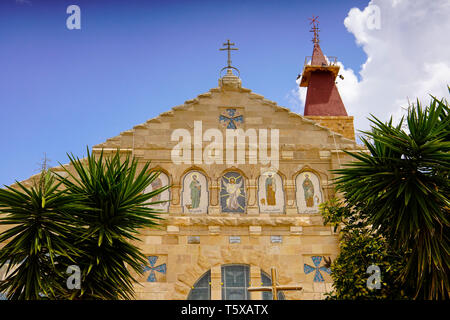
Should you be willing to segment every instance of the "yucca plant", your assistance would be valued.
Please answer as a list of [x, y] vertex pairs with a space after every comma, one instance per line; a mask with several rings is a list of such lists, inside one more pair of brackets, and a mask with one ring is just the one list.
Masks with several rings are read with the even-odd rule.
[[60, 178], [69, 195], [82, 200], [82, 204], [90, 209], [75, 213], [74, 217], [79, 228], [72, 236], [75, 244], [83, 252], [76, 260], [76, 264], [81, 268], [81, 289], [72, 292], [71, 298], [80, 299], [128, 299], [133, 297], [135, 280], [132, 273], [142, 274], [144, 265], [148, 263], [143, 253], [131, 241], [139, 239], [135, 236], [143, 229], [157, 226], [161, 218], [158, 211], [151, 207], [157, 203], [149, 200], [170, 187], [165, 186], [148, 193], [143, 192], [157, 177], [159, 172], [149, 172], [149, 162], [138, 172], [138, 161], [126, 155], [122, 161], [119, 150], [108, 158], [102, 152], [96, 157], [87, 151], [87, 157], [81, 160], [71, 155], [69, 157], [71, 165], [75, 170], [74, 174], [67, 170], [69, 175], [68, 179]]
[[61, 185], [48, 170], [43, 170], [38, 181], [33, 186], [28, 187], [18, 182], [16, 188], [6, 186], [6, 189], [0, 189], [0, 224], [9, 228], [0, 234], [0, 242], [8, 242], [0, 251], [0, 268], [5, 267], [7, 275], [6, 279], [0, 282], [0, 291], [10, 299], [14, 300], [31, 299], [53, 299], [65, 291], [62, 280], [64, 275], [59, 272], [56, 267], [56, 257], [65, 257], [69, 262], [79, 255], [80, 251], [67, 237], [76, 230], [72, 224], [72, 213], [82, 208], [74, 197], [63, 190], [57, 189]]
[[430, 105], [424, 108], [419, 101], [409, 109], [406, 118], [406, 129], [402, 128], [403, 118], [397, 126], [392, 125], [392, 119], [386, 124], [372, 116], [372, 131], [364, 132], [366, 137], [361, 139], [369, 152], [348, 153], [356, 159], [343, 168], [334, 171], [340, 175], [336, 180], [337, 190], [343, 193], [345, 199], [349, 205], [360, 211], [362, 218], [387, 240], [392, 249], [410, 253], [405, 256], [406, 267], [401, 273], [401, 282], [415, 289], [415, 298], [432, 299], [448, 298], [450, 290], [449, 280], [450, 268], [449, 223], [450, 204], [449, 200], [450, 188], [449, 180], [450, 164], [450, 143], [449, 139], [450, 127], [449, 107], [446, 101], [433, 98]]

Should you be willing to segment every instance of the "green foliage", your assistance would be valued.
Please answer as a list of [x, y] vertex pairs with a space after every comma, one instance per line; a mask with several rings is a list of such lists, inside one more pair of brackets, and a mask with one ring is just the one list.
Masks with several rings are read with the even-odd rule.
[[[32, 188], [28, 188], [18, 183], [20, 191], [10, 188], [0, 190], [0, 214], [6, 214], [0, 219], [0, 224], [17, 225], [0, 234], [0, 242], [9, 241], [7, 245], [0, 250], [0, 267], [8, 262], [13, 271], [0, 286], [0, 291], [6, 291], [9, 299], [127, 299], [134, 297], [134, 274], [141, 274], [147, 262], [146, 258], [133, 243], [140, 240], [136, 237], [141, 228], [156, 227], [161, 218], [156, 210], [149, 207], [158, 202], [149, 202], [151, 198], [169, 188], [169, 185], [145, 194], [143, 192], [158, 176], [159, 172], [150, 172], [148, 162], [138, 171], [138, 161], [127, 156], [122, 160], [119, 151], [109, 157], [104, 157], [103, 152], [96, 158], [87, 151], [87, 158], [81, 160], [69, 154], [70, 161], [75, 173], [64, 167], [69, 176], [67, 180], [58, 174], [58, 183], [50, 173], [46, 173], [40, 183]], [[69, 290], [66, 285], [66, 270], [69, 265], [77, 265], [81, 271], [81, 290]]]
[[[350, 299], [366, 300], [383, 299], [404, 299], [410, 297], [410, 289], [404, 287], [398, 280], [401, 271], [404, 267], [403, 257], [406, 253], [401, 254], [391, 249], [383, 238], [360, 218], [358, 212], [352, 210], [334, 197], [321, 205], [321, 212], [324, 218], [324, 224], [330, 224], [336, 227], [341, 227], [340, 236], [340, 253], [331, 266], [334, 291], [327, 294], [329, 299], [335, 300]], [[366, 285], [371, 274], [366, 271], [371, 264], [379, 267], [381, 271], [381, 289], [371, 289]]]
[[8, 242], [0, 251], [0, 267], [7, 266], [8, 277], [0, 283], [0, 292], [5, 292], [9, 299], [36, 299], [53, 298], [65, 291], [60, 282], [61, 275], [56, 269], [56, 258], [63, 255], [69, 260], [79, 255], [80, 251], [70, 240], [68, 236], [76, 229], [71, 223], [71, 213], [81, 209], [76, 199], [64, 190], [57, 190], [61, 183], [57, 182], [50, 172], [43, 170], [38, 183], [31, 187], [26, 187], [17, 181], [18, 189], [8, 187], [0, 190], [0, 225], [11, 227], [0, 234], [0, 242]]
[[388, 246], [397, 252], [410, 252], [404, 259], [405, 265], [400, 274], [400, 282], [410, 288], [416, 288], [415, 297], [427, 299], [448, 298], [450, 287], [449, 280], [450, 268], [449, 223], [450, 165], [450, 144], [449, 137], [450, 125], [449, 108], [446, 101], [433, 98], [429, 106], [423, 108], [419, 101], [409, 109], [406, 118], [407, 130], [402, 128], [403, 120], [395, 127], [392, 123], [392, 119], [386, 124], [375, 118], [371, 119], [373, 126], [372, 132], [365, 132], [367, 138], [361, 138], [369, 152], [349, 153], [357, 161], [347, 164], [344, 169], [334, 170], [340, 175], [336, 180], [337, 191], [341, 192], [348, 206], [359, 213], [359, 219], [369, 225], [381, 235]]

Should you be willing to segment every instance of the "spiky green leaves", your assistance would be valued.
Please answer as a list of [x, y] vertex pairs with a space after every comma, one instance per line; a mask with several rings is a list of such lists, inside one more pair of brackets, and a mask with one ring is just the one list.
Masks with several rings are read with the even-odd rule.
[[0, 234], [0, 242], [8, 242], [0, 251], [0, 267], [7, 266], [7, 278], [0, 283], [0, 292], [6, 292], [9, 299], [33, 299], [52, 298], [64, 291], [60, 279], [61, 275], [55, 267], [57, 256], [65, 256], [69, 260], [79, 255], [79, 249], [70, 242], [67, 235], [74, 231], [74, 227], [71, 222], [71, 213], [79, 209], [76, 199], [64, 191], [57, 189], [60, 185], [50, 173], [43, 171], [38, 183], [31, 187], [26, 187], [17, 181], [17, 188], [6, 187], [6, 189], [0, 189], [0, 224], [9, 227]]
[[159, 172], [149, 172], [149, 163], [144, 164], [138, 171], [138, 162], [128, 156], [121, 157], [120, 150], [106, 158], [102, 152], [96, 157], [88, 151], [87, 157], [81, 160], [73, 156], [69, 157], [76, 174], [69, 172], [70, 178], [62, 180], [70, 195], [79, 198], [83, 204], [90, 209], [79, 213], [75, 217], [81, 227], [78, 231], [75, 242], [85, 253], [77, 262], [82, 270], [81, 289], [77, 294], [77, 298], [112, 299], [124, 299], [133, 297], [135, 280], [132, 275], [133, 272], [138, 274], [142, 273], [142, 266], [147, 263], [145, 257], [131, 241], [139, 240], [136, 236], [141, 229], [155, 227], [161, 218], [158, 213], [149, 205], [151, 198], [169, 188], [165, 186], [150, 193], [143, 192], [157, 177]]
[[402, 280], [416, 288], [418, 297], [427, 298], [438, 298], [447, 297], [450, 289], [448, 276], [450, 272], [449, 219], [449, 201], [450, 143], [449, 139], [450, 126], [449, 107], [445, 101], [433, 98], [431, 104], [424, 109], [419, 102], [408, 110], [406, 119], [407, 129], [402, 128], [402, 122], [396, 126], [392, 126], [392, 120], [385, 124], [373, 116], [373, 131], [365, 132], [366, 138], [362, 139], [369, 153], [349, 153], [357, 160], [336, 171], [340, 175], [336, 180], [338, 191], [342, 192], [347, 202], [359, 210], [363, 218], [384, 236], [389, 244], [395, 249], [411, 250], [411, 254], [407, 258], [407, 265], [402, 275]]
[[[63, 298], [84, 299], [123, 299], [133, 297], [135, 280], [133, 274], [142, 272], [142, 266], [148, 262], [133, 242], [138, 240], [137, 235], [142, 229], [157, 226], [161, 218], [158, 212], [151, 208], [151, 198], [169, 188], [165, 186], [144, 195], [145, 188], [158, 176], [158, 172], [149, 172], [149, 162], [140, 167], [136, 159], [126, 156], [122, 157], [119, 150], [106, 158], [102, 152], [96, 157], [88, 152], [87, 158], [81, 160], [71, 155], [69, 157], [73, 171], [63, 167], [69, 175], [67, 179], [57, 174], [58, 182], [50, 172], [43, 172], [38, 183], [32, 187], [27, 187], [19, 183], [17, 188], [0, 189], [0, 225], [5, 225], [9, 228], [0, 234], [0, 242], [8, 243], [0, 250], [0, 267], [7, 264], [10, 268], [9, 276], [0, 285], [0, 292], [7, 292], [9, 299], [59, 299]], [[81, 271], [81, 290], [70, 290], [66, 285], [66, 268], [71, 265], [77, 265]]]

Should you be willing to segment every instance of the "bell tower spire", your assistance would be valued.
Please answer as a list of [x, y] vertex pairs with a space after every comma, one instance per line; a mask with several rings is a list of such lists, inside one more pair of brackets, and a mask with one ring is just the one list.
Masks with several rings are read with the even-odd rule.
[[338, 75], [340, 68], [337, 64], [337, 58], [329, 56], [325, 57], [319, 45], [319, 26], [318, 16], [309, 19], [312, 26], [310, 32], [313, 32], [313, 49], [312, 56], [308, 56], [305, 60], [300, 82], [300, 87], [307, 87], [307, 91], [304, 112], [304, 116], [316, 120], [321, 124], [328, 127], [334, 131], [340, 133], [349, 138], [354, 139], [353, 117], [349, 117], [336, 86], [335, 80]]

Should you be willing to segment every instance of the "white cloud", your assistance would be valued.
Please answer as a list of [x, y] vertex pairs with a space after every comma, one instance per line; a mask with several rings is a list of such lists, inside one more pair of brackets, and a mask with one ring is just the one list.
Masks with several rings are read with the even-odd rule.
[[[352, 8], [344, 21], [347, 30], [355, 36], [356, 43], [361, 46], [367, 56], [367, 60], [361, 67], [359, 81], [352, 69], [347, 69], [341, 64], [340, 74], [344, 75], [344, 80], [338, 79], [338, 88], [349, 115], [355, 116], [355, 129], [366, 130], [371, 126], [367, 118], [372, 113], [384, 122], [391, 116], [398, 120], [404, 112], [403, 107], [408, 106], [408, 100], [414, 102], [418, 98], [426, 105], [430, 100], [429, 93], [439, 98], [444, 97], [448, 99], [447, 85], [450, 84], [450, 41], [448, 41], [450, 32], [450, 2], [446, 0], [436, 0], [432, 1], [420, 0], [372, 0], [364, 10]], [[374, 27], [373, 18], [374, 6], [378, 6], [380, 15], [379, 28]], [[297, 94], [301, 102], [305, 102], [300, 88]]]

